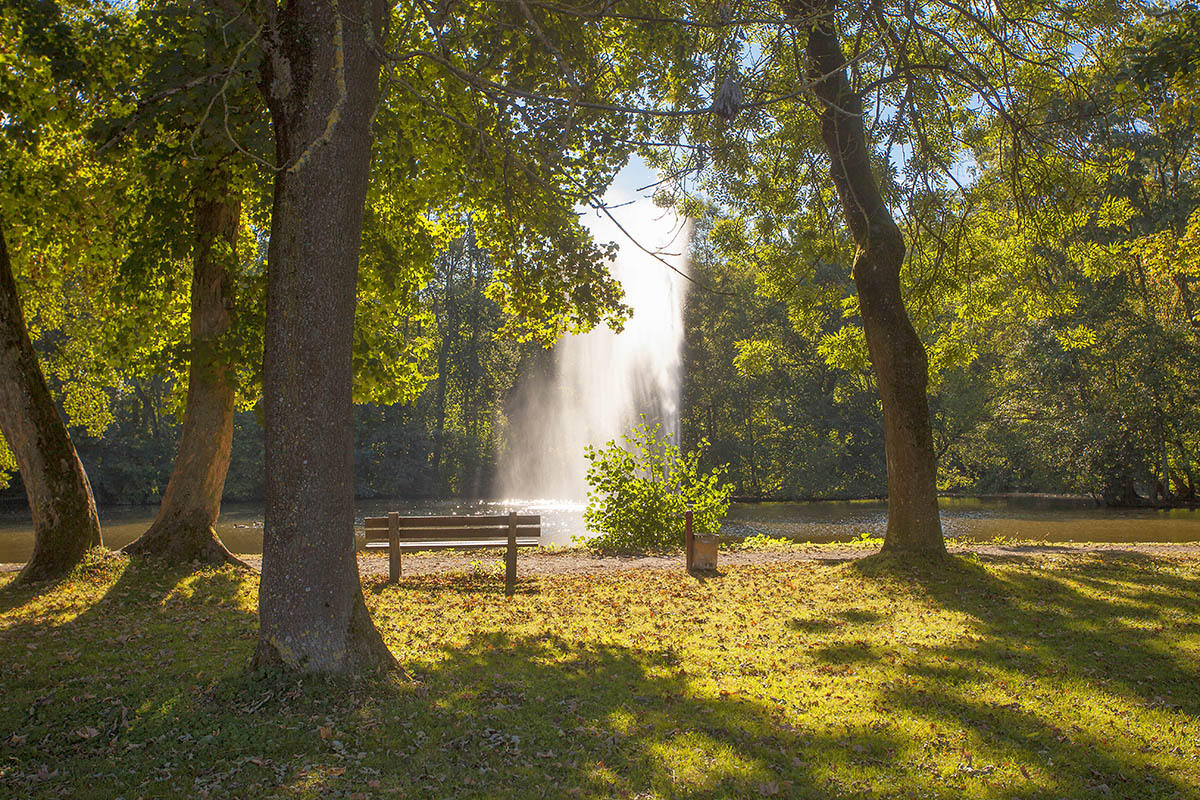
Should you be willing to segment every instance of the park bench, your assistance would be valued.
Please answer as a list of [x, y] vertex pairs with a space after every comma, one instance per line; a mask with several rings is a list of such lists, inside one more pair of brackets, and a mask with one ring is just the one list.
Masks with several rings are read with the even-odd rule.
[[507, 594], [512, 594], [515, 588], [517, 547], [537, 547], [540, 543], [540, 515], [518, 515], [515, 511], [505, 515], [481, 516], [402, 516], [396, 512], [391, 512], [385, 517], [369, 517], [364, 520], [367, 550], [388, 548], [389, 554], [389, 580], [396, 583], [401, 574], [401, 554], [402, 550], [467, 549], [505, 547], [505, 586]]

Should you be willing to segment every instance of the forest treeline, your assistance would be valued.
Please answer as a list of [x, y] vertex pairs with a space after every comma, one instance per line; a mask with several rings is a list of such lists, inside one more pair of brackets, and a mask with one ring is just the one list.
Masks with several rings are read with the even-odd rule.
[[[406, 337], [415, 344], [412, 376], [420, 388], [413, 398], [397, 403], [361, 403], [355, 407], [355, 494], [361, 498], [491, 498], [505, 437], [508, 402], [518, 377], [533, 363], [549, 358], [542, 346], [499, 335], [504, 320], [499, 305], [483, 293], [493, 279], [493, 264], [468, 234], [433, 259], [432, 272], [417, 294], [420, 312], [413, 315]], [[71, 430], [98, 503], [104, 505], [155, 504], [161, 501], [174, 463], [182, 425], [180, 397], [187, 385], [168, 373], [129, 376], [120, 387], [103, 389], [103, 409], [109, 417], [103, 430], [95, 432], [77, 424]], [[223, 493], [225, 501], [262, 501], [264, 489], [264, 436], [261, 411], [256, 406], [236, 411], [233, 421], [232, 453]], [[23, 509], [26, 497], [17, 474], [0, 495], [10, 509]], [[183, 336], [168, 347], [187, 348]], [[58, 385], [58, 396], [68, 395], [71, 387]]]

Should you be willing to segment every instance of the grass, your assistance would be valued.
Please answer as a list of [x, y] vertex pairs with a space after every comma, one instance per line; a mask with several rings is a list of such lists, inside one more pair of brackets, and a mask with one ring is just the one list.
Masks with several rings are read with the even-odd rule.
[[1075, 554], [992, 561], [962, 558], [914, 569], [878, 557], [834, 565], [812, 562], [741, 567], [699, 581], [678, 572], [647, 571], [524, 580], [512, 599], [487, 563], [466, 574], [364, 582], [368, 605], [405, 673], [363, 681], [295, 680], [246, 670], [256, 637], [256, 576], [228, 568], [191, 574], [110, 554], [93, 556], [73, 576], [39, 598], [21, 588], [0, 589], [0, 797], [149, 798], [659, 797], [1200, 798], [1200, 559]]

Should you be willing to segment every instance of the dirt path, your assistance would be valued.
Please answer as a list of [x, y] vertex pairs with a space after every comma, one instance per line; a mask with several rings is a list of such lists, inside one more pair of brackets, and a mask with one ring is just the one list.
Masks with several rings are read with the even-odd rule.
[[[518, 574], [522, 576], [596, 574], [629, 569], [678, 569], [683, 567], [683, 555], [596, 556], [580, 548], [554, 551], [521, 551], [518, 560]], [[1017, 558], [1048, 554], [1112, 553], [1134, 553], [1157, 556], [1200, 556], [1200, 544], [1130, 544], [1000, 545], [951, 546], [952, 553], [974, 552], [985, 558]], [[741, 551], [721, 551], [719, 558], [719, 566], [728, 566], [815, 561], [837, 562], [870, 556], [878, 551], [875, 547], [865, 548], [798, 545], [784, 549]], [[416, 575], [470, 570], [473, 561], [489, 566], [502, 558], [502, 550], [467, 553], [449, 551], [404, 555], [403, 575]], [[371, 554], [358, 557], [361, 574], [387, 574], [387, 556]], [[260, 567], [261, 557], [252, 556], [245, 559], [256, 567]]]
[[[581, 549], [558, 550], [521, 550], [518, 562], [518, 574], [522, 576], [598, 574], [629, 569], [675, 569], [683, 567], [683, 555], [598, 556]], [[1200, 556], [1200, 544], [1138, 543], [1067, 543], [1056, 545], [951, 545], [951, 553], [975, 553], [985, 558], [1018, 558], [1052, 554], [1139, 554], [1160, 557], [1179, 557]], [[722, 551], [719, 558], [719, 566], [728, 566], [815, 561], [835, 562], [862, 558], [878, 551], [873, 547], [836, 547], [828, 545], [798, 545], [793, 547], [765, 550]], [[502, 559], [503, 551], [495, 550], [466, 552], [446, 551], [406, 554], [403, 559], [403, 571], [405, 576], [470, 571], [475, 562], [489, 569]], [[388, 563], [386, 556], [359, 553], [359, 572], [364, 575], [387, 575]], [[255, 569], [261, 569], [261, 554], [240, 556]], [[2, 563], [0, 573], [19, 570], [22, 564]]]

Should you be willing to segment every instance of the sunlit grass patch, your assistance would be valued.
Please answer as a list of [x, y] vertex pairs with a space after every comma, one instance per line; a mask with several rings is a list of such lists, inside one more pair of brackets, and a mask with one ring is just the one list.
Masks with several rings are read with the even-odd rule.
[[174, 571], [120, 556], [98, 556], [43, 596], [14, 586], [0, 591], [0, 645], [7, 667], [0, 675], [0, 795], [19, 797], [690, 797], [1199, 797], [1200, 559], [1070, 554], [1016, 560], [954, 559], [917, 568], [883, 557], [835, 565], [809, 562], [727, 567], [699, 580], [677, 570], [525, 578], [511, 599], [491, 569], [403, 578], [396, 586], [374, 577], [363, 581], [367, 603], [403, 671], [366, 681], [292, 680], [247, 671], [256, 633], [257, 575], [230, 568]]

